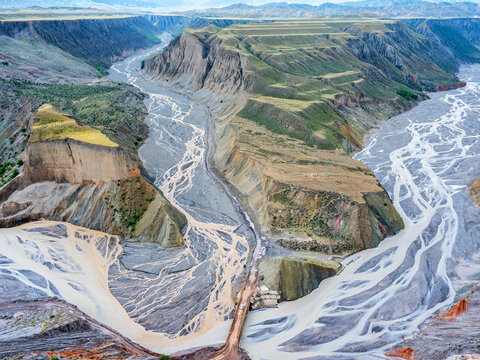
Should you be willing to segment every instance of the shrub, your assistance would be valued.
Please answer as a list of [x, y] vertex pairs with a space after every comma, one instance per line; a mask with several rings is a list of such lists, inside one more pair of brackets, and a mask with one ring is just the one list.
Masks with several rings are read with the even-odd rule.
[[407, 100], [411, 100], [414, 99], [414, 100], [418, 98], [418, 95], [411, 92], [407, 90], [398, 90], [397, 93], [399, 95], [405, 99]]

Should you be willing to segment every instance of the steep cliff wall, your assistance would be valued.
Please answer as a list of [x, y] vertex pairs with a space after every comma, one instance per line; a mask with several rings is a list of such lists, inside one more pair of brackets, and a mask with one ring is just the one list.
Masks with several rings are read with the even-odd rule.
[[414, 19], [404, 20], [406, 23], [418, 32], [430, 39], [440, 42], [452, 53], [455, 58], [457, 65], [461, 62], [476, 62], [480, 61], [480, 50], [477, 49], [480, 45], [480, 19], [474, 18], [458, 18], [454, 19]]
[[[216, 137], [216, 149], [214, 160], [224, 179], [231, 183], [240, 194], [244, 196], [244, 203], [252, 212], [262, 231], [269, 233], [283, 240], [290, 237], [291, 233], [309, 237], [314, 241], [307, 247], [303, 247], [303, 242], [294, 241], [281, 241], [282, 245], [295, 250], [312, 250], [341, 255], [345, 255], [362, 249], [374, 247], [387, 236], [395, 234], [403, 228], [403, 221], [394, 208], [388, 196], [380, 186], [371, 172], [361, 163], [338, 151], [321, 151], [291, 140], [286, 137], [279, 138], [273, 133], [247, 121], [235, 117], [223, 127]], [[282, 144], [290, 140], [288, 153], [284, 150]]]
[[32, 182], [50, 181], [76, 183], [81, 183], [87, 181], [98, 183], [104, 183], [115, 180], [120, 180], [129, 178], [129, 171], [135, 170], [137, 166], [131, 158], [125, 151], [118, 147], [108, 147], [99, 145], [89, 144], [68, 138], [60, 140], [40, 142], [30, 142], [26, 150], [25, 159], [24, 175]]
[[228, 51], [222, 48], [222, 41], [218, 39], [203, 43], [195, 36], [185, 32], [172, 41], [165, 50], [156, 56], [145, 60], [144, 70], [148, 73], [154, 75], [161, 74], [162, 78], [169, 80], [175, 80], [187, 88], [194, 90], [208, 88], [216, 92], [232, 94], [247, 92], [251, 84], [246, 76], [247, 58], [239, 53]]
[[259, 266], [259, 275], [262, 280], [263, 284], [271, 290], [279, 291], [281, 301], [290, 301], [295, 300], [308, 294], [318, 287], [319, 283], [323, 280], [334, 275], [339, 271], [339, 267], [335, 267], [313, 261], [289, 259], [290, 258], [267, 258], [262, 260]]
[[143, 241], [159, 243], [163, 247], [183, 246], [183, 239], [181, 231], [186, 224], [186, 220], [160, 193], [141, 177], [133, 177], [129, 179], [111, 181], [104, 183], [76, 183], [45, 181], [35, 182], [27, 185], [29, 179], [21, 176], [1, 190], [0, 227], [12, 227], [31, 221], [43, 219], [68, 222], [77, 225]]
[[[403, 229], [403, 222], [383, 189], [365, 166], [349, 157], [342, 149], [351, 151], [363, 147], [363, 136], [374, 128], [377, 119], [388, 119], [425, 97], [419, 90], [434, 90], [438, 85], [459, 84], [458, 80], [440, 67], [431, 54], [441, 54], [445, 64], [454, 64], [453, 55], [439, 44], [418, 35], [405, 25], [396, 22], [364, 23], [344, 23], [341, 34], [334, 38], [338, 23], [320, 24], [331, 27], [323, 40], [302, 34], [289, 37], [288, 31], [299, 32], [312, 31], [312, 23], [296, 30], [297, 24], [274, 23], [265, 25], [235, 26], [221, 30], [212, 27], [184, 32], [160, 54], [145, 61], [145, 69], [150, 75], [168, 80], [170, 85], [190, 91], [195, 98], [208, 104], [216, 116], [214, 161], [221, 175], [243, 197], [245, 206], [250, 210], [261, 229], [279, 239], [290, 238], [292, 234], [312, 239], [307, 249], [344, 255], [366, 248], [377, 246], [382, 239]], [[323, 46], [322, 50], [297, 50], [299, 40], [305, 46]], [[284, 246], [304, 249], [303, 242], [283, 241]]]
[[179, 16], [159, 16], [153, 17], [134, 16], [122, 18], [92, 19], [64, 20], [36, 21], [0, 21], [0, 35], [15, 37], [21, 32], [30, 34], [35, 38], [57, 47], [78, 58], [85, 59], [90, 64], [100, 69], [106, 69], [114, 62], [127, 56], [138, 50], [151, 46], [159, 42], [156, 35], [171, 28], [182, 21], [183, 17]]
[[[117, 146], [97, 130], [72, 124], [73, 120], [52, 110], [52, 106], [44, 105], [38, 110], [36, 117], [38, 121], [33, 127], [33, 133], [27, 146], [23, 173], [3, 188], [0, 193], [0, 225], [5, 226], [15, 226], [25, 222], [41, 219], [64, 221], [94, 229], [146, 241], [158, 243], [164, 247], [183, 246], [182, 230], [186, 223], [186, 218], [164, 198], [161, 193], [141, 177], [138, 165], [129, 153]], [[105, 146], [74, 139], [68, 136], [85, 138], [91, 141], [108, 141], [113, 145]]]

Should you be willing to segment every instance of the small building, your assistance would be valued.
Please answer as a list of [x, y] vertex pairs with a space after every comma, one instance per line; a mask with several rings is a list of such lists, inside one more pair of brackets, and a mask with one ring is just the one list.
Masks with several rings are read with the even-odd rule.
[[251, 309], [253, 310], [261, 308], [276, 308], [278, 305], [278, 301], [280, 300], [280, 296], [279, 292], [272, 290], [268, 289], [265, 285], [262, 285], [260, 289], [256, 293], [252, 295], [250, 302], [251, 302]]

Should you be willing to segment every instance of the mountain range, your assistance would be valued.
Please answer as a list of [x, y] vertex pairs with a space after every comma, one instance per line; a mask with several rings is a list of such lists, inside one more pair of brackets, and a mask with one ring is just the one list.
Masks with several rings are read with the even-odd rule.
[[446, 17], [474, 17], [480, 14], [480, 8], [477, 2], [452, 1], [448, 2], [438, 1], [410, 0], [389, 0], [357, 1], [341, 2], [334, 0], [326, 2], [317, 2], [311, 4], [295, 2], [274, 2], [257, 5], [258, 2], [234, 3], [223, 0], [204, 0], [193, 3], [187, 0], [181, 0], [175, 3], [175, 7], [163, 0], [82, 0], [78, 1], [68, 0], [64, 1], [56, 0], [4, 0], [1, 7], [13, 9], [61, 7], [76, 8], [92, 8], [108, 10], [119, 10], [131, 12], [179, 12], [193, 16], [222, 17], [273, 18], [292, 18], [327, 16], [340, 16], [361, 15], [393, 17], [427, 17], [431, 18]]

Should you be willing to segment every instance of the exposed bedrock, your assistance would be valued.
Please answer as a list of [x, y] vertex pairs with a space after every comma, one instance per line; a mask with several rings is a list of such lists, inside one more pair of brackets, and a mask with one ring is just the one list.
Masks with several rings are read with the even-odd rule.
[[142, 241], [156, 242], [165, 247], [183, 246], [182, 228], [186, 225], [186, 218], [164, 198], [162, 194], [142, 177], [137, 166], [128, 153], [118, 147], [107, 147], [68, 139], [28, 143], [23, 174], [4, 187], [0, 195], [2, 202], [0, 209], [0, 225], [8, 227], [35, 220], [44, 219], [63, 221], [114, 234], [136, 238]]
[[47, 21], [18, 21], [0, 22], [0, 34], [15, 38], [20, 32], [28, 33], [32, 36], [51, 45], [53, 45], [78, 58], [85, 59], [90, 64], [100, 66], [105, 69], [115, 61], [122, 59], [136, 51], [156, 44], [158, 40], [155, 35], [172, 28], [183, 21], [183, 17], [179, 16], [145, 17], [141, 16], [133, 16], [133, 17], [102, 19], [55, 20]]
[[259, 275], [262, 280], [263, 284], [271, 290], [279, 291], [281, 301], [288, 301], [295, 300], [308, 294], [318, 287], [319, 283], [326, 278], [335, 275], [340, 268], [329, 264], [325, 264], [310, 260], [306, 260], [283, 258], [267, 258], [262, 260], [259, 266]]
[[[288, 126], [282, 135], [269, 130], [268, 124], [262, 127], [261, 120], [253, 121], [240, 116], [237, 112], [254, 102], [261, 103], [255, 95], [262, 80], [257, 78], [257, 68], [250, 63], [258, 60], [242, 51], [231, 50], [248, 43], [248, 38], [242, 40], [237, 47], [229, 40], [227, 44], [222, 36], [210, 36], [199, 32], [186, 32], [170, 43], [163, 52], [145, 60], [145, 71], [151, 76], [168, 80], [169, 85], [190, 93], [196, 99], [209, 106], [216, 120], [213, 137], [215, 142], [214, 162], [219, 173], [243, 198], [244, 205], [254, 216], [262, 231], [280, 237], [291, 234], [312, 238], [315, 245], [329, 245], [330, 251], [345, 255], [359, 250], [376, 246], [386, 236], [394, 234], [403, 228], [403, 221], [394, 208], [388, 196], [370, 171], [361, 163], [348, 156], [342, 149], [319, 148], [324, 140], [304, 141], [290, 137]], [[357, 149], [363, 145], [363, 135], [375, 126], [376, 118], [384, 119], [394, 114], [408, 105], [385, 104], [362, 93], [348, 94], [335, 96], [329, 106], [345, 118], [339, 120], [339, 142], [347, 144], [344, 148]], [[277, 112], [281, 118], [285, 112], [279, 112], [277, 107], [267, 108], [257, 107], [259, 119], [268, 118]], [[372, 51], [376, 41], [358, 40]], [[313, 113], [324, 111], [322, 105], [312, 104]], [[205, 34], [211, 33], [211, 29], [205, 27]], [[265, 97], [260, 101], [267, 102], [272, 99]], [[380, 72], [382, 79], [386, 79], [386, 74]], [[290, 124], [295, 126], [293, 116]], [[404, 49], [396, 49], [400, 54]], [[262, 59], [268, 64], [268, 58]]]
[[[217, 142], [216, 164], [222, 171], [223, 176], [230, 182], [244, 195], [247, 205], [251, 208], [262, 231], [280, 235], [289, 231], [312, 237], [315, 245], [327, 244], [330, 249], [328, 253], [344, 254], [377, 246], [382, 239], [399, 231], [404, 227], [403, 221], [394, 208], [388, 196], [372, 175], [366, 177], [363, 171], [369, 172], [364, 166], [352, 174], [340, 167], [327, 165], [327, 167], [298, 164], [269, 165], [258, 161], [233, 143], [233, 137], [223, 136]], [[306, 175], [303, 182], [289, 177], [287, 173], [282, 174], [282, 170], [288, 166]], [[295, 243], [300, 246], [299, 242], [283, 242], [291, 248], [301, 250], [312, 250], [303, 248], [296, 248]], [[345, 165], [356, 161], [345, 156]], [[332, 171], [328, 176], [322, 176], [322, 171]], [[337, 180], [335, 176], [342, 178]], [[341, 187], [338, 181], [342, 181]]]
[[120, 180], [129, 178], [129, 174], [134, 172], [137, 167], [131, 158], [124, 150], [119, 147], [108, 147], [99, 145], [89, 144], [69, 138], [59, 140], [29, 143], [26, 150], [25, 159], [24, 176], [31, 182], [50, 181], [76, 183], [87, 181], [98, 183], [103, 183], [115, 180]]
[[237, 94], [248, 90], [251, 84], [248, 77], [246, 76], [247, 58], [239, 53], [226, 50], [222, 48], [222, 42], [220, 39], [207, 43], [202, 43], [194, 36], [184, 32], [170, 43], [164, 51], [153, 57], [146, 59], [144, 68], [147, 73], [155, 76], [159, 75], [166, 80], [178, 80], [183, 77], [183, 86], [195, 91], [205, 87], [219, 93]]

